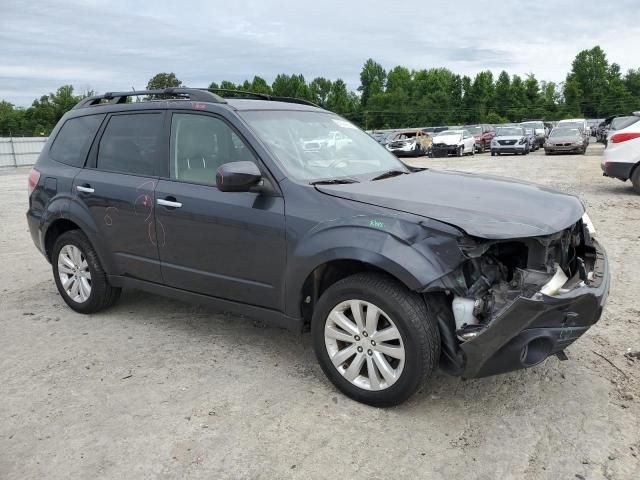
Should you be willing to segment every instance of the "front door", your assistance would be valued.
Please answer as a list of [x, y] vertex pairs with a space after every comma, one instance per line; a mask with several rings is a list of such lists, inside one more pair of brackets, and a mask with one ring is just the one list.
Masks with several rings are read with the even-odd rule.
[[284, 285], [285, 255], [285, 230], [284, 201], [282, 197], [249, 192], [220, 192], [215, 185], [216, 169], [224, 163], [247, 160], [255, 162], [263, 172], [264, 167], [240, 137], [223, 119], [207, 114], [173, 113], [171, 121], [170, 152], [168, 178], [160, 180], [156, 188], [156, 227], [163, 279], [169, 286], [233, 301], [274, 309], [281, 310]]
[[109, 273], [160, 283], [162, 279], [159, 262], [154, 215], [154, 192], [158, 181], [157, 172], [161, 159], [166, 156], [162, 141], [164, 112], [113, 114], [108, 119], [98, 142], [93, 146], [87, 166], [75, 178], [73, 188], [74, 195], [88, 208], [97, 230], [96, 234], [107, 251], [112, 255], [115, 271]]

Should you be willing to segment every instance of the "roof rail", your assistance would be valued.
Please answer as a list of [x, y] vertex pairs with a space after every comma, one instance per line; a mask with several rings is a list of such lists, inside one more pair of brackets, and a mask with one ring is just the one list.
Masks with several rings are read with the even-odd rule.
[[254, 98], [271, 101], [277, 101], [289, 103], [293, 103], [317, 107], [320, 108], [318, 105], [310, 101], [293, 97], [279, 96], [242, 90], [215, 88], [209, 88], [205, 91], [216, 93], [227, 94], [235, 95], [235, 98]]
[[[182, 98], [194, 101], [216, 103], [228, 103], [222, 97], [204, 89], [177, 87], [171, 87], [171, 88], [125, 92], [108, 92], [102, 95], [88, 97], [80, 101], [74, 108], [74, 109], [103, 104], [119, 104], [126, 103], [128, 98], [136, 96], [150, 96], [155, 95], [170, 96], [178, 98]], [[107, 103], [102, 101], [107, 99]]]

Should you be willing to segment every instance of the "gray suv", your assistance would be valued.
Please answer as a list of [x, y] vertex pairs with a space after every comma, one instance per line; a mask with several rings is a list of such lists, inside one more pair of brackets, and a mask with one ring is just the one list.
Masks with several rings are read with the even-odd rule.
[[[351, 122], [302, 100], [236, 92], [176, 88], [156, 91], [110, 93], [85, 99], [59, 121], [29, 177], [28, 225], [35, 245], [52, 265], [53, 278], [64, 301], [76, 312], [93, 313], [115, 304], [123, 288], [135, 288], [254, 317], [298, 331], [309, 330], [318, 361], [329, 379], [346, 395], [373, 406], [398, 405], [416, 391], [438, 366], [447, 373], [470, 379], [537, 365], [550, 355], [559, 354], [599, 320], [609, 287], [608, 260], [577, 197], [509, 179], [408, 167]], [[132, 96], [145, 96], [142, 102], [130, 102]]]

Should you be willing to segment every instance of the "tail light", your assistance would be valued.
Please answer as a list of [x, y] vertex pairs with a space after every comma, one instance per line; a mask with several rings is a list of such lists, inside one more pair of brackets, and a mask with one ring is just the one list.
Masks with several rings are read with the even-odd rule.
[[627, 132], [623, 133], [619, 133], [615, 134], [611, 137], [611, 143], [621, 143], [630, 140], [638, 138], [640, 138], [640, 132]]
[[37, 169], [33, 168], [32, 168], [29, 174], [28, 181], [28, 193], [30, 197], [31, 195], [38, 183], [40, 178], [41, 174]]

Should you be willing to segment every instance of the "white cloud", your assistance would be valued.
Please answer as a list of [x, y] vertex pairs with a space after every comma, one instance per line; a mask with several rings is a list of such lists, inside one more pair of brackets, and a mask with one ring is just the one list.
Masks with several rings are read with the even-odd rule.
[[238, 82], [258, 74], [270, 81], [279, 73], [303, 73], [308, 80], [319, 75], [334, 79], [340, 77], [354, 90], [358, 85], [360, 68], [370, 56], [389, 68], [399, 64], [412, 68], [446, 67], [458, 73], [472, 75], [483, 69], [522, 74], [533, 72], [541, 80], [563, 81], [577, 51], [599, 44], [623, 70], [640, 67], [634, 46], [640, 36], [640, 16], [633, 0], [611, 1], [603, 12], [600, 0], [554, 1], [544, 0], [535, 4], [481, 0], [431, 3], [402, 0], [382, 3], [336, 0], [309, 3], [294, 0], [236, 1], [232, 7], [225, 1], [170, 2], [166, 0], [138, 2], [96, 0], [88, 1], [3, 0], [0, 15], [0, 97], [22, 106], [65, 83], [105, 91], [144, 87], [151, 76], [160, 71], [172, 71], [189, 86], [204, 86], [225, 79]]

